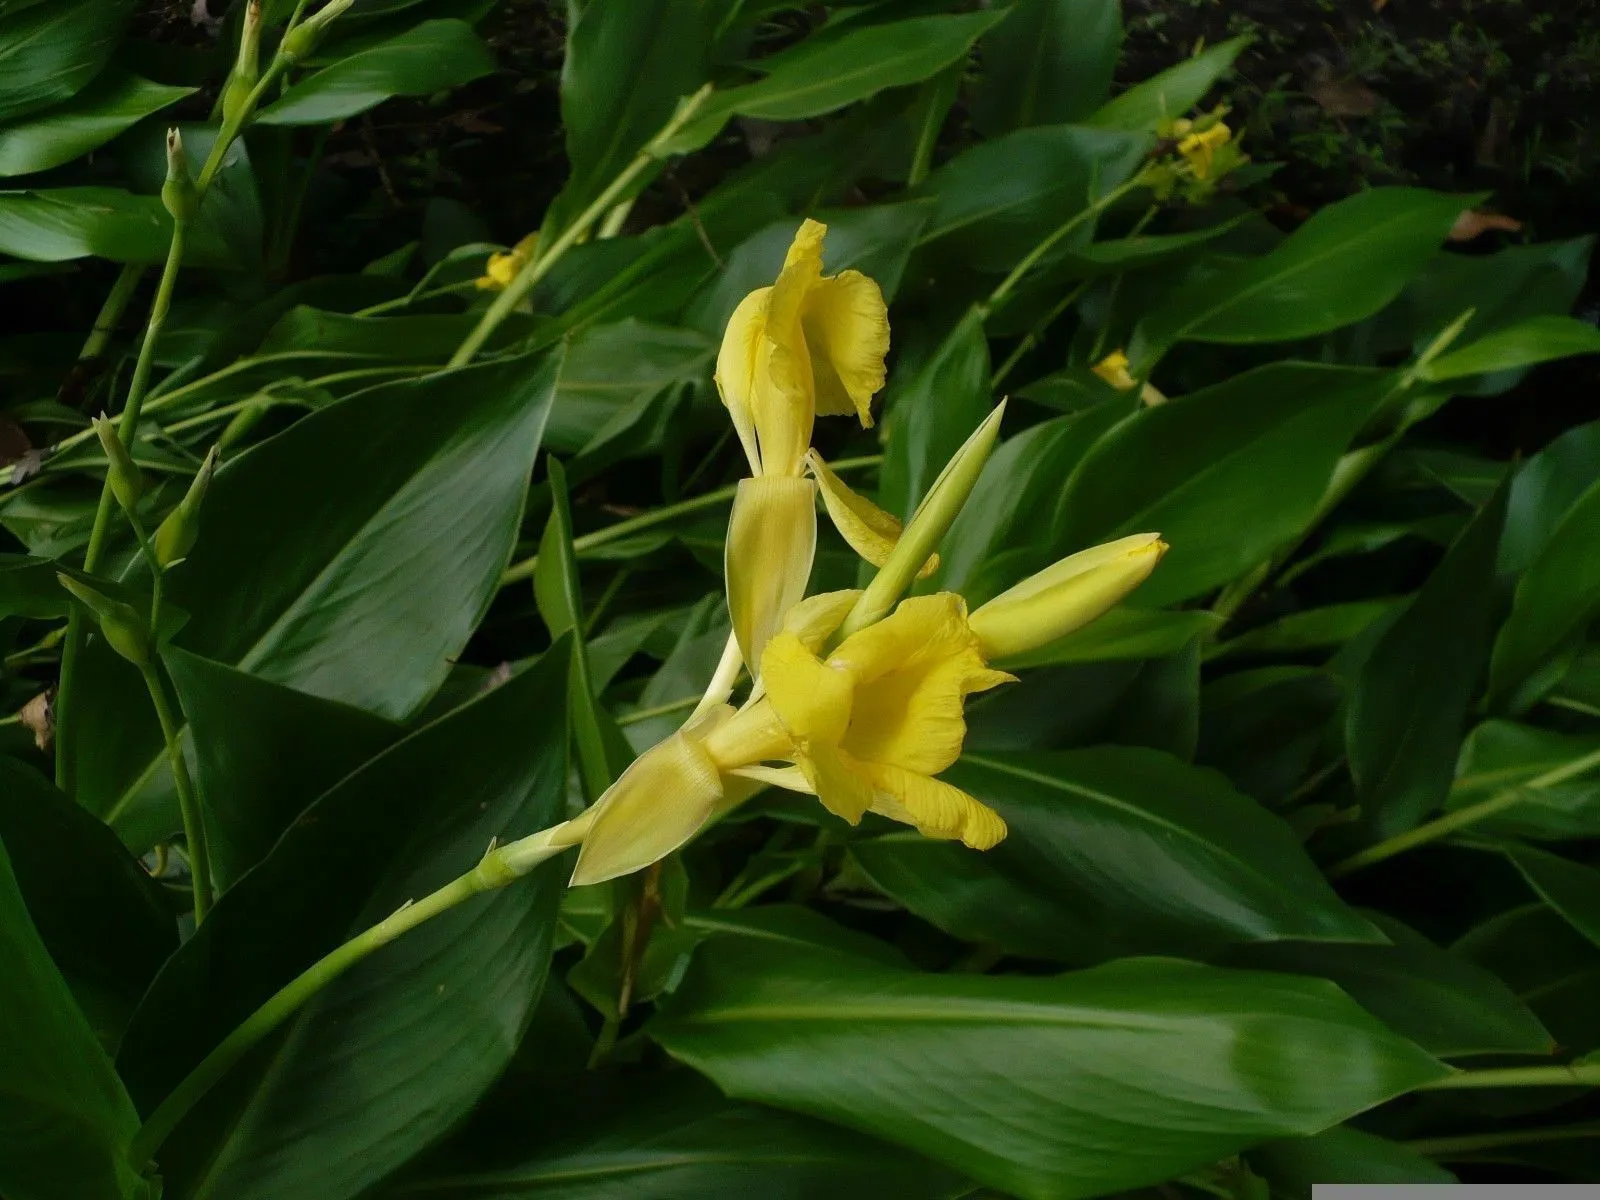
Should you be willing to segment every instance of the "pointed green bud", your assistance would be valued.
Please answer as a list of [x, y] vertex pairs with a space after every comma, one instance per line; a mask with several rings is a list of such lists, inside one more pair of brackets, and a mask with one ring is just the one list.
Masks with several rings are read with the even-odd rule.
[[168, 129], [166, 142], [167, 156], [167, 175], [161, 191], [163, 204], [175, 221], [186, 221], [192, 218], [198, 206], [198, 195], [191, 176], [187, 157], [184, 150], [180, 131], [174, 127]]
[[95, 617], [109, 645], [124, 658], [140, 667], [148, 665], [150, 639], [146, 623], [138, 611], [126, 603], [113, 599], [72, 577], [58, 572], [57, 577], [61, 585], [87, 608]]
[[136, 512], [138, 503], [143, 491], [142, 476], [113, 424], [105, 415], [101, 414], [93, 420], [93, 426], [108, 459], [108, 477], [113, 492], [121, 506], [130, 513]]
[[953, 456], [931, 486], [885, 562], [859, 598], [834, 637], [834, 644], [887, 615], [903, 596], [936, 549], [970, 495], [995, 444], [1007, 403], [1003, 399]]
[[158, 528], [154, 540], [154, 547], [158, 563], [164, 570], [187, 557], [198, 538], [201, 508], [217, 464], [220, 448], [213, 446], [183, 499]]
[[236, 62], [223, 93], [222, 112], [225, 123], [241, 124], [248, 115], [247, 106], [250, 95], [259, 80], [259, 66], [262, 13], [260, 0], [250, 0], [244, 17]]
[[355, 0], [332, 0], [319, 11], [286, 34], [278, 50], [278, 55], [291, 63], [301, 62], [313, 52], [325, 34], [328, 27], [337, 17], [350, 8]]

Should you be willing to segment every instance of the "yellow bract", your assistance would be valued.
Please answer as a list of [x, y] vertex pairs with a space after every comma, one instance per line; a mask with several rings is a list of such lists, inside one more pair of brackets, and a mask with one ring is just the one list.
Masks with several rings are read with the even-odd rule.
[[538, 233], [532, 233], [523, 238], [509, 252], [498, 252], [490, 255], [485, 268], [485, 274], [476, 280], [476, 286], [483, 290], [504, 290], [531, 260], [538, 246]]
[[1130, 360], [1124, 351], [1119, 349], [1108, 355], [1092, 368], [1093, 373], [1112, 387], [1118, 390], [1130, 390], [1137, 385], [1137, 379], [1129, 372]]
[[1233, 131], [1224, 123], [1219, 121], [1203, 131], [1190, 133], [1179, 141], [1177, 150], [1189, 164], [1197, 179], [1206, 181], [1210, 176], [1215, 152], [1231, 140]]
[[812, 567], [816, 542], [815, 485], [808, 479], [782, 476], [759, 476], [742, 480], [737, 489], [726, 540], [724, 565], [728, 607], [733, 629], [744, 662], [755, 672], [765, 645], [780, 625], [784, 614], [803, 597]]
[[[850, 547], [868, 563], [881, 568], [886, 563], [902, 532], [902, 522], [850, 488], [814, 450], [808, 453], [806, 462], [815, 478], [830, 519]], [[933, 553], [923, 564], [917, 577], [925, 578], [938, 568], [939, 556]]]

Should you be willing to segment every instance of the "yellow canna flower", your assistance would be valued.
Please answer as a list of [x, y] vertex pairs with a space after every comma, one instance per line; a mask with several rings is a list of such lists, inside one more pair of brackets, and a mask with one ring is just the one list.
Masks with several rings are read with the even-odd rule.
[[1112, 387], [1120, 391], [1132, 390], [1137, 384], [1137, 379], [1129, 372], [1130, 360], [1123, 350], [1117, 349], [1091, 368], [1093, 373]]
[[1189, 133], [1179, 141], [1177, 149], [1190, 166], [1196, 179], [1205, 180], [1210, 177], [1215, 152], [1231, 140], [1233, 131], [1224, 123], [1219, 121], [1203, 131]]
[[476, 280], [476, 286], [482, 290], [504, 290], [532, 259], [538, 247], [538, 233], [532, 233], [520, 240], [510, 251], [494, 253], [489, 257], [484, 274]]
[[[902, 532], [902, 524], [898, 519], [851, 489], [813, 449], [807, 454], [806, 463], [817, 483], [826, 509], [833, 523], [850, 547], [867, 562], [881, 568], [887, 561]], [[918, 578], [925, 578], [938, 568], [939, 556], [932, 553], [919, 570]]]
[[1094, 621], [1131, 592], [1149, 576], [1168, 548], [1157, 533], [1139, 533], [1078, 552], [1033, 575], [975, 610], [969, 623], [985, 657], [992, 660], [1019, 654], [1049, 643]]
[[744, 660], [754, 676], [765, 645], [781, 624], [783, 615], [803, 598], [811, 572], [816, 542], [815, 485], [808, 479], [782, 476], [758, 476], [739, 481], [725, 543], [724, 568], [728, 606], [734, 635]]

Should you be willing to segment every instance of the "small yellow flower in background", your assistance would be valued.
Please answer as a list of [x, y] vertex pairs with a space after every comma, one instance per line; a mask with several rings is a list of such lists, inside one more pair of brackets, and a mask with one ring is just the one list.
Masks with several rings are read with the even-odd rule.
[[532, 259], [538, 247], [538, 233], [532, 233], [520, 240], [510, 251], [493, 253], [488, 259], [484, 275], [476, 279], [476, 286], [482, 290], [504, 290]]
[[1130, 360], [1122, 349], [1114, 351], [1092, 367], [1092, 372], [1112, 387], [1120, 391], [1132, 389], [1137, 386], [1137, 381], [1129, 370]]
[[1232, 140], [1232, 130], [1224, 123], [1219, 121], [1205, 129], [1187, 134], [1178, 142], [1177, 151], [1188, 163], [1197, 179], [1204, 180], [1210, 179], [1215, 153]]

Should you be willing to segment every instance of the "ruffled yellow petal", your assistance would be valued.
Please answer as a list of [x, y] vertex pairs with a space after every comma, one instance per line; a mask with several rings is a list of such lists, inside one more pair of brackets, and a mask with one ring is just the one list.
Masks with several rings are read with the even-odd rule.
[[995, 811], [951, 784], [888, 764], [868, 763], [862, 766], [874, 785], [875, 795], [871, 809], [891, 819], [915, 826], [924, 836], [950, 840], [958, 839], [973, 849], [986, 850], [1002, 841], [1008, 832], [1004, 820]]
[[874, 803], [874, 788], [871, 778], [847, 755], [831, 745], [818, 743], [809, 752], [797, 756], [797, 763], [820, 801], [826, 808], [852, 825], [857, 824]]
[[[826, 511], [843, 538], [863, 559], [875, 566], [883, 567], [901, 534], [902, 526], [899, 520], [852, 489], [829, 468], [824, 460], [813, 450], [808, 453], [806, 461], [817, 481]], [[939, 558], [936, 553], [928, 557], [917, 578], [925, 578], [938, 568]]]
[[800, 319], [810, 357], [818, 415], [857, 415], [863, 427], [872, 427], [871, 400], [883, 388], [886, 377], [885, 359], [889, 348], [890, 332], [886, 302], [877, 283], [856, 270], [847, 270], [834, 277], [818, 280], [804, 300]]
[[740, 650], [753, 676], [758, 675], [762, 652], [771, 636], [781, 627], [784, 616], [803, 596], [814, 558], [816, 534], [815, 487], [809, 479], [768, 475], [741, 480], [733, 503], [725, 549], [725, 570], [729, 609]]
[[760, 288], [746, 296], [735, 309], [726, 328], [719, 351], [714, 380], [754, 471], [759, 473], [760, 461], [752, 412], [758, 370], [762, 368], [766, 354], [764, 344], [767, 310], [772, 288]]
[[827, 227], [808, 219], [800, 225], [768, 298], [764, 334], [765, 357], [756, 373], [751, 399], [752, 415], [760, 443], [763, 472], [778, 475], [798, 475], [803, 456], [810, 443], [815, 414], [814, 383], [801, 317], [806, 298], [822, 277], [822, 244]]
[[804, 748], [818, 743], [838, 744], [845, 736], [851, 720], [855, 676], [850, 671], [825, 664], [792, 633], [782, 632], [770, 640], [762, 659], [762, 675], [767, 691], [767, 700], [788, 732]]
[[796, 635], [809, 650], [816, 654], [840, 626], [861, 593], [855, 588], [810, 596], [792, 607], [785, 616], [783, 629]]

